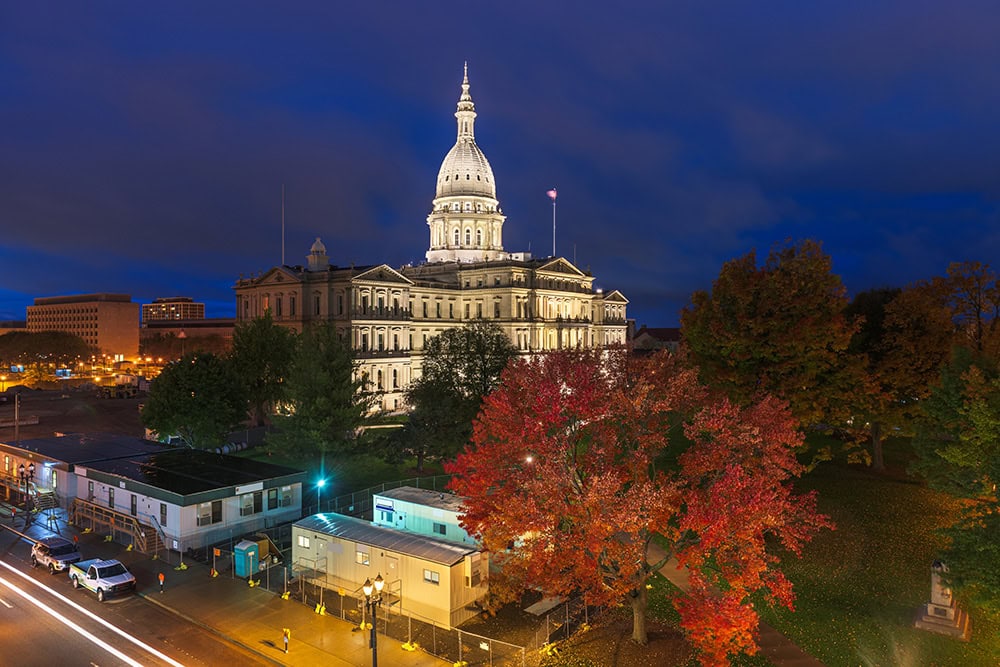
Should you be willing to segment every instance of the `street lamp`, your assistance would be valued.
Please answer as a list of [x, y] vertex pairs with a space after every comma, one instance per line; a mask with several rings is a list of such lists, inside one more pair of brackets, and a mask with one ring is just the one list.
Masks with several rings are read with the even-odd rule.
[[29, 501], [29, 485], [33, 480], [35, 473], [35, 466], [32, 461], [26, 469], [23, 463], [19, 465], [18, 470], [20, 479], [24, 486], [25, 523], [27, 527], [30, 518]]
[[379, 572], [373, 584], [371, 580], [366, 578], [366, 580], [362, 587], [366, 600], [366, 606], [371, 618], [370, 647], [372, 650], [372, 667], [377, 667], [377, 635], [376, 631], [377, 609], [381, 606], [382, 600], [382, 590], [384, 586], [384, 581]]
[[317, 509], [318, 513], [322, 513], [321, 499], [321, 495], [322, 491], [327, 481], [322, 478], [317, 481]]

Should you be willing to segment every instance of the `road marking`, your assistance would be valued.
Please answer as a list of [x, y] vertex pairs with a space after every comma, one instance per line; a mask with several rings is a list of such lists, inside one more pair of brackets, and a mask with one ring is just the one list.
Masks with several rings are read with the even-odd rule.
[[13, 605], [9, 604], [5, 599], [0, 598], [0, 604], [2, 604], [9, 609], [13, 609]]
[[71, 621], [57, 611], [50, 607], [27, 592], [22, 590], [1, 576], [0, 583], [7, 587], [12, 591], [68, 627], [93, 643], [103, 648], [128, 664], [134, 667], [143, 667], [141, 663], [122, 652]]
[[[182, 663], [178, 662], [149, 645], [79, 605], [73, 601], [17, 569], [7, 563], [0, 561], [0, 565], [28, 582], [52, 595], [71, 607], [141, 648], [175, 667], [185, 667]], [[41, 602], [6, 581], [0, 576], [0, 582], [6, 583], [14, 591], [79, 633], [90, 638], [130, 664], [140, 665], [101, 640], [75, 625]]]

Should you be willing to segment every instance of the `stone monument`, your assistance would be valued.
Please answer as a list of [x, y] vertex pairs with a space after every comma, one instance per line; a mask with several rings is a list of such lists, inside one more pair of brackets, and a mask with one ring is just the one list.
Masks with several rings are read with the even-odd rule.
[[953, 598], [951, 589], [942, 581], [942, 575], [948, 572], [947, 566], [940, 561], [934, 561], [931, 568], [931, 598], [930, 602], [922, 606], [918, 612], [915, 626], [918, 628], [968, 641], [971, 630], [970, 621], [967, 613], [960, 609]]

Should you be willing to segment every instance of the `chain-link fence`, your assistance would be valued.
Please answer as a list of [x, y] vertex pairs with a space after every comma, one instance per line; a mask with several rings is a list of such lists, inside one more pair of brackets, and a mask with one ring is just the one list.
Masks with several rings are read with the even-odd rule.
[[[453, 663], [465, 662], [469, 667], [486, 666], [524, 667], [537, 656], [536, 649], [568, 638], [601, 613], [601, 609], [586, 605], [581, 598], [573, 598], [552, 609], [539, 619], [528, 646], [522, 646], [455, 628], [446, 627], [419, 616], [399, 613], [394, 605], [380, 607], [378, 615], [377, 634], [402, 642]], [[258, 570], [253, 576], [260, 586], [278, 595], [285, 595], [313, 609], [322, 608], [326, 615], [333, 616], [358, 626], [371, 621], [366, 615], [363, 592], [351, 582], [341, 581], [325, 573], [325, 563], [291, 562], [291, 524], [259, 531], [269, 539], [268, 557], [259, 559]], [[211, 564], [220, 576], [236, 577], [231, 541], [222, 545], [205, 549], [198, 559]], [[372, 494], [397, 486], [414, 485], [409, 480], [364, 491], [370, 508]], [[345, 499], [363, 504], [363, 496], [358, 494], [334, 499], [329, 503], [348, 509], [341, 504]], [[435, 482], [443, 489], [443, 475]], [[423, 488], [430, 488], [425, 478]]]
[[[527, 652], [524, 647], [454, 628], [445, 627], [416, 615], [405, 615], [397, 612], [393, 606], [381, 606], [377, 612], [377, 633], [453, 663], [464, 661], [470, 666], [497, 666], [526, 667]], [[367, 615], [362, 590], [349, 589], [350, 584], [333, 580], [315, 567], [316, 563], [302, 561], [295, 564], [295, 576], [291, 577], [290, 569], [283, 566], [270, 566], [258, 574], [259, 584], [277, 594], [288, 593], [289, 597], [313, 609], [322, 609], [326, 615], [333, 616], [359, 626], [373, 621]]]
[[[407, 486], [443, 492], [451, 479], [452, 475], [437, 475], [430, 477], [419, 477], [385, 483], [356, 492], [328, 499], [322, 499], [319, 504], [319, 512], [332, 512], [360, 518], [372, 519], [372, 496], [389, 490]], [[303, 516], [309, 516], [317, 509], [316, 504], [303, 508]]]

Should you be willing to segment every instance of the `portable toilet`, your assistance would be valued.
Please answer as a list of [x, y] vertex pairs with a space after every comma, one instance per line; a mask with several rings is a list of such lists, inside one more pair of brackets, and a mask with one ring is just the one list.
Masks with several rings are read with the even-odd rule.
[[236, 577], [250, 577], [257, 573], [257, 565], [259, 561], [259, 545], [255, 542], [247, 540], [242, 540], [234, 546], [234, 565]]

